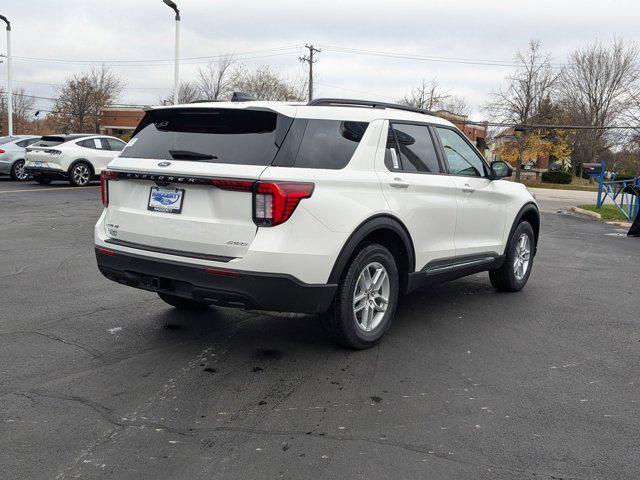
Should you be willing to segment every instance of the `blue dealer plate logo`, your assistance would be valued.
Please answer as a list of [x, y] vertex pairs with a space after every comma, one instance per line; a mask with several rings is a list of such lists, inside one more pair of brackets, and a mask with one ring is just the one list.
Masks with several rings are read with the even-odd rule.
[[154, 191], [152, 195], [153, 200], [159, 203], [164, 206], [171, 206], [176, 204], [180, 200], [181, 196], [181, 192], [164, 192]]

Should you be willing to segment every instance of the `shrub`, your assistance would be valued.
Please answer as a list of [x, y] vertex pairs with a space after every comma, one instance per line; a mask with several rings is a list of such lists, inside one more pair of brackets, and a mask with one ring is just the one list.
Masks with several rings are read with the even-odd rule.
[[550, 171], [542, 173], [541, 178], [542, 182], [550, 183], [563, 184], [570, 184], [572, 181], [572, 174], [568, 172], [558, 171]]

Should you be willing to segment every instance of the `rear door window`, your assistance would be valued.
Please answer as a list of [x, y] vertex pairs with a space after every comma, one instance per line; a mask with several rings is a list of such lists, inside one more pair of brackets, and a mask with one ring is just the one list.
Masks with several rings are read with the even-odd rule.
[[98, 150], [111, 150], [106, 140], [101, 138], [94, 138], [92, 139], [87, 139], [77, 143], [83, 147]]
[[428, 126], [415, 124], [391, 123], [389, 130], [387, 144], [387, 151], [385, 155], [385, 165], [391, 170], [402, 170], [406, 172], [433, 173], [441, 173], [441, 170], [436, 151]]
[[293, 166], [302, 168], [342, 169], [349, 163], [368, 125], [366, 122], [357, 122], [334, 120], [318, 120], [313, 119], [308, 120]]
[[291, 118], [269, 111], [243, 109], [182, 108], [178, 109], [159, 109], [148, 112], [123, 151], [122, 157], [198, 161], [214, 163], [257, 165], [270, 165], [274, 158], [292, 122]]

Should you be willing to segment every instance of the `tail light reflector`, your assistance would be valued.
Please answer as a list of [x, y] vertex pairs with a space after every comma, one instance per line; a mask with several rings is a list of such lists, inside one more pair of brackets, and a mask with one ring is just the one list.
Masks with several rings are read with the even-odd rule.
[[105, 209], [109, 206], [108, 184], [108, 180], [116, 180], [118, 177], [118, 172], [108, 170], [104, 170], [101, 175], [101, 191], [102, 203]]
[[223, 270], [219, 269], [207, 268], [203, 271], [208, 274], [219, 275], [223, 276], [236, 277], [240, 277], [240, 273], [236, 271]]
[[314, 187], [314, 183], [282, 182], [266, 182], [258, 181], [253, 188], [253, 212], [254, 222], [259, 226], [274, 226], [283, 223], [289, 219], [302, 199], [308, 198], [312, 195]]

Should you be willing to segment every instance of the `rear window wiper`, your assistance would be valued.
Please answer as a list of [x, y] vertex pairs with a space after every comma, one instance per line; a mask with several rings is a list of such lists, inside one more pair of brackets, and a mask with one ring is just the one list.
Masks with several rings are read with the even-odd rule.
[[201, 153], [193, 151], [181, 150], [168, 150], [173, 159], [194, 160], [206, 160], [217, 159], [218, 157], [213, 155]]

